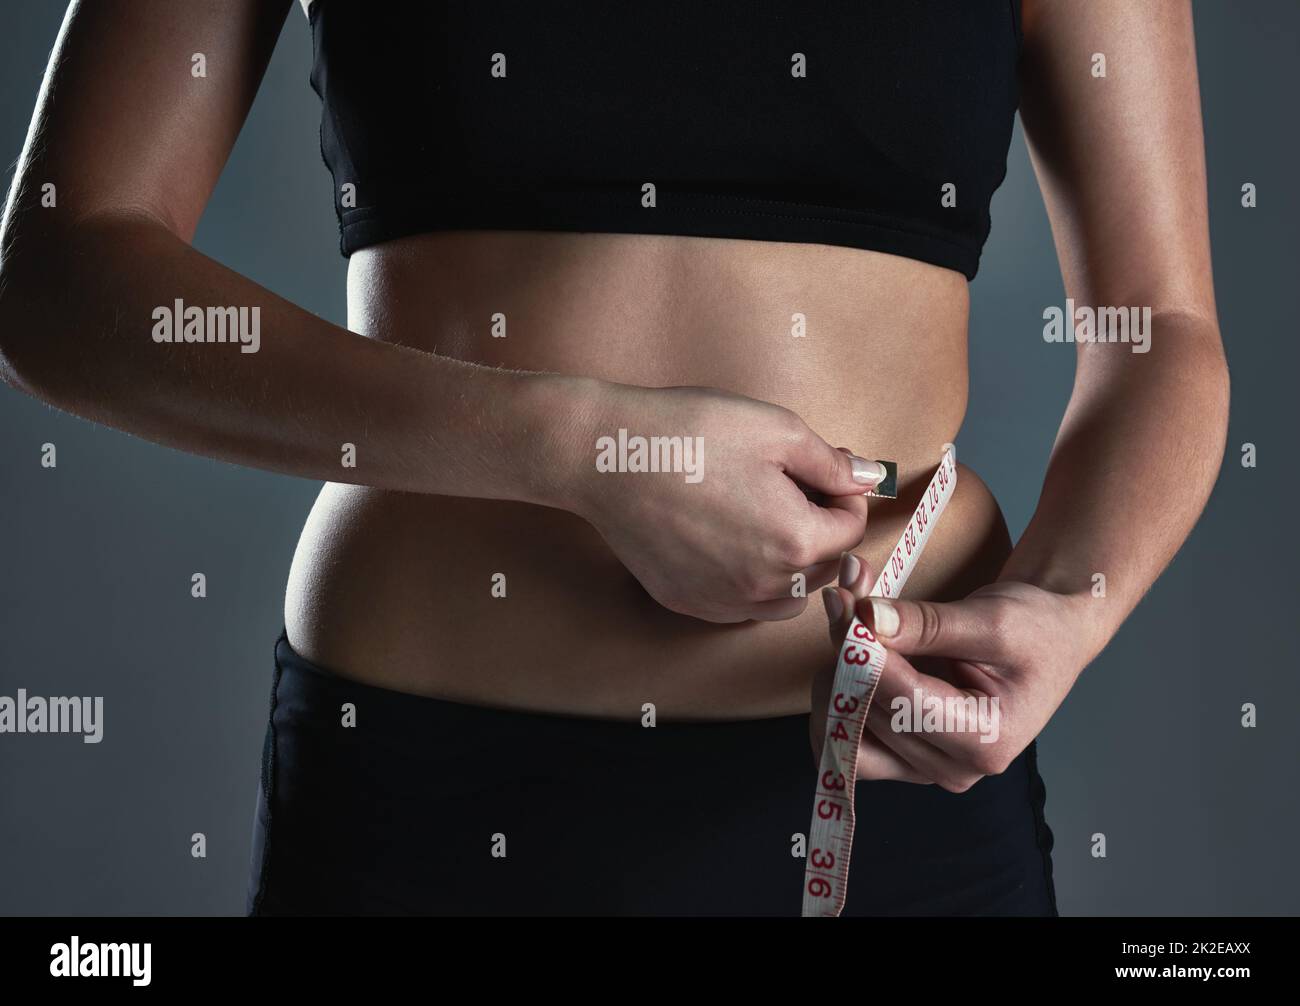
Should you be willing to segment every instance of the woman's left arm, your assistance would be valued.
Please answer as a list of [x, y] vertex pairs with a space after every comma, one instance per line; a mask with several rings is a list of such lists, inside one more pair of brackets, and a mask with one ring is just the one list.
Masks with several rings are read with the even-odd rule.
[[[1078, 343], [1075, 386], [1052, 455], [1039, 507], [1002, 575], [1076, 600], [1101, 649], [1182, 545], [1204, 506], [1222, 462], [1228, 418], [1228, 375], [1217, 321], [1211, 273], [1203, 141], [1190, 0], [1142, 4], [1113, 0], [1081, 4], [1059, 0], [1024, 0], [1025, 48], [1022, 66], [1022, 120], [1052, 225], [1067, 294], [1076, 304], [1093, 308], [1150, 308], [1148, 342]], [[1093, 575], [1105, 574], [1105, 598], [1093, 598]], [[1093, 76], [1102, 56], [1107, 76]]]
[[[1142, 341], [1078, 342], [1074, 388], [1054, 446], [1038, 508], [996, 582], [955, 603], [857, 601], [859, 612], [891, 651], [868, 725], [873, 734], [922, 776], [956, 792], [1006, 767], [1045, 726], [1087, 663], [1100, 652], [1181, 546], [1205, 505], [1223, 458], [1230, 391], [1212, 289], [1203, 144], [1191, 12], [1188, 0], [1134, 5], [1130, 0], [1024, 0], [1021, 116], [1054, 233], [1067, 295], [1102, 321], [1105, 308], [1151, 309]], [[917, 689], [932, 699], [999, 698], [994, 731], [906, 733], [891, 728], [891, 706], [898, 697], [913, 703]], [[921, 673], [922, 655], [947, 658], [935, 676]], [[861, 598], [864, 575], [849, 593]], [[832, 628], [847, 627], [847, 613]]]

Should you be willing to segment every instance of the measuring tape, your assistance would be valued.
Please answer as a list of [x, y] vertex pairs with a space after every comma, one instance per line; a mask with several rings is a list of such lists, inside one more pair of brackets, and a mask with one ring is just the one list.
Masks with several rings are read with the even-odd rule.
[[[854, 795], [858, 753], [869, 708], [884, 666], [886, 651], [873, 632], [854, 616], [839, 653], [827, 711], [826, 731], [818, 773], [817, 788], [809, 834], [802, 909], [803, 917], [837, 917], [844, 908], [855, 819]], [[898, 597], [939, 517], [954, 492], [957, 474], [954, 445], [945, 443], [940, 465], [869, 594], [885, 598]]]

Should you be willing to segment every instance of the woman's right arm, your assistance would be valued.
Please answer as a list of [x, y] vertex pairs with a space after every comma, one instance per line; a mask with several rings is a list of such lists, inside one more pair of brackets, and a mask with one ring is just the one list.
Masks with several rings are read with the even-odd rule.
[[[361, 483], [387, 489], [546, 501], [552, 488], [533, 478], [545, 471], [499, 458], [571, 412], [558, 406], [582, 401], [580, 388], [448, 359], [360, 336], [310, 314], [192, 248], [189, 242], [253, 100], [288, 9], [290, 0], [178, 3], [173, 0], [102, 0], [72, 4], [54, 50], [7, 206], [0, 246], [0, 348], [8, 381], [70, 412], [181, 450], [316, 479]], [[176, 302], [201, 308], [256, 308], [260, 314], [260, 346], [248, 354], [236, 343], [154, 342], [154, 310]], [[191, 76], [191, 57], [200, 52], [206, 61], [206, 77]], [[343, 444], [355, 444], [355, 467], [343, 467]]]
[[[0, 241], [0, 371], [8, 382], [66, 411], [192, 453], [316, 479], [402, 491], [516, 500], [572, 510], [594, 523], [654, 597], [675, 610], [717, 621], [797, 615], [804, 601], [790, 596], [790, 571], [818, 565], [809, 588], [832, 576], [838, 551], [858, 544], [865, 519], [865, 507], [812, 505], [795, 483], [834, 497], [862, 491], [862, 473], [783, 408], [704, 389], [639, 389], [592, 379], [487, 368], [361, 336], [312, 315], [193, 249], [190, 240], [256, 93], [292, 0], [98, 0], [72, 3], [55, 46], [5, 212]], [[679, 476], [601, 477], [595, 469], [595, 439], [620, 428], [703, 438], [711, 452], [708, 484], [684, 486]], [[155, 342], [155, 311], [179, 301], [188, 307], [259, 309], [260, 343], [257, 352], [242, 352], [239, 342]], [[206, 76], [191, 73], [196, 53], [206, 62]], [[343, 465], [346, 444], [355, 445], [355, 466]]]

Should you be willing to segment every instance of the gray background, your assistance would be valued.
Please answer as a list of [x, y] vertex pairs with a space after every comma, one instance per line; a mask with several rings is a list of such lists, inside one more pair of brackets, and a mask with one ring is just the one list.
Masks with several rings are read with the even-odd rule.
[[[71, 736], [0, 735], [0, 914], [241, 914], [252, 810], [285, 578], [298, 532], [318, 485], [191, 457], [76, 420], [0, 385], [0, 694], [105, 695], [105, 740], [96, 747]], [[1297, 428], [1295, 279], [1300, 275], [1293, 98], [1300, 89], [1300, 5], [1292, 0], [1198, 3], [1196, 12], [1218, 300], [1234, 384], [1228, 455], [1207, 511], [1181, 554], [1100, 659], [1085, 674], [1040, 741], [1060, 903], [1063, 914], [1296, 914], [1299, 903], [1296, 711], [1300, 706], [1295, 637], [1297, 534], [1289, 495], [1298, 488], [1285, 451]], [[1006, 181], [993, 202], [994, 229], [973, 291], [971, 408], [959, 442], [963, 458], [993, 486], [1015, 535], [1029, 520], [1072, 377], [1072, 351], [1041, 341], [1041, 311], [1064, 298], [1042, 202], [1018, 131]], [[308, 85], [310, 30], [295, 6], [252, 114], [196, 236], [200, 249], [327, 319], [345, 321], [344, 261], [338, 256], [330, 183], [318, 153], [318, 102]], [[18, 154], [63, 6], [51, 0], [0, 1], [0, 157], [8, 166]], [[1265, 521], [1277, 525], [1270, 544], [1234, 551]], [[46, 440], [58, 444], [58, 469], [41, 469], [38, 450]], [[1246, 440], [1258, 445], [1258, 468], [1242, 469], [1238, 451]], [[206, 571], [210, 597], [190, 598], [189, 575]], [[1242, 182], [1258, 184], [1259, 209], [1240, 208]], [[1240, 705], [1257, 703], [1259, 728], [1240, 727]], [[1090, 856], [1092, 833], [1107, 834], [1108, 859]], [[193, 832], [208, 836], [207, 859], [189, 856]]]

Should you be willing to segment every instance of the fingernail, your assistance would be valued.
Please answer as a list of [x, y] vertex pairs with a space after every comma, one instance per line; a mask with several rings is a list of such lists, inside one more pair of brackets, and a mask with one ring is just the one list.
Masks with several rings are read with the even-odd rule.
[[828, 617], [831, 622], [837, 622], [843, 614], [844, 608], [843, 603], [835, 589], [831, 587], [824, 587], [821, 592]]
[[842, 556], [839, 574], [839, 582], [841, 586], [851, 589], [859, 574], [860, 568], [860, 563], [856, 556], [849, 552], [844, 552]]
[[872, 599], [871, 604], [872, 609], [873, 627], [877, 636], [890, 637], [897, 633], [900, 623], [900, 619], [896, 608], [888, 602], [880, 599]]
[[887, 471], [881, 463], [861, 458], [851, 454], [852, 477], [855, 481], [864, 484], [877, 484], [886, 477]]

